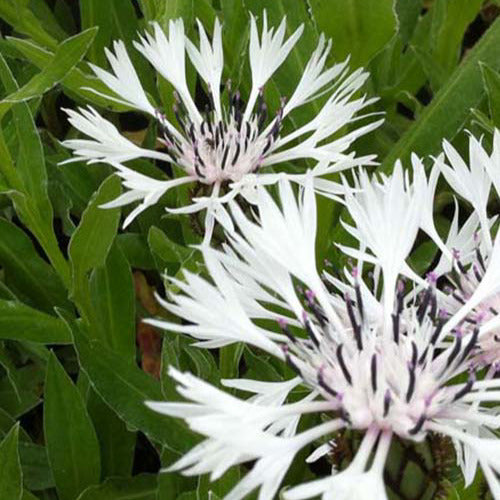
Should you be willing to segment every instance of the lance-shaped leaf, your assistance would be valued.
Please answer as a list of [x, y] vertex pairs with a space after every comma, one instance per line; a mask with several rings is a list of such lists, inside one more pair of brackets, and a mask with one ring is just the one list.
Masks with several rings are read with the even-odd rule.
[[58, 318], [37, 310], [17, 301], [0, 300], [0, 339], [21, 340], [46, 344], [66, 344], [71, 343], [71, 338], [63, 322]]
[[184, 452], [190, 448], [195, 440], [194, 435], [178, 420], [166, 418], [152, 411], [146, 407], [145, 402], [149, 400], [160, 401], [164, 399], [159, 383], [140, 369], [135, 363], [110, 350], [98, 340], [91, 340], [85, 335], [68, 314], [63, 311], [59, 311], [60, 315], [64, 318], [72, 332], [81, 367], [88, 376], [93, 387], [102, 398], [130, 427], [139, 429], [151, 439], [179, 452]]
[[53, 311], [54, 306], [69, 308], [70, 304], [67, 298], [67, 293], [62, 282], [54, 270], [37, 252], [32, 241], [24, 231], [12, 223], [4, 219], [0, 219], [0, 265], [3, 269], [5, 282], [17, 298], [30, 305], [49, 313]]
[[7, 500], [20, 500], [22, 493], [22, 473], [18, 448], [19, 424], [15, 425], [0, 444], [0, 498]]
[[120, 182], [117, 176], [107, 178], [92, 199], [83, 214], [79, 225], [72, 236], [69, 246], [69, 255], [72, 268], [72, 277], [73, 281], [72, 292], [75, 299], [88, 316], [91, 309], [90, 303], [88, 274], [92, 269], [104, 265], [106, 257], [113, 242], [118, 228], [120, 213], [120, 209], [102, 209], [101, 205], [117, 197], [120, 193]]
[[99, 482], [100, 474], [100, 464], [99, 447], [96, 434], [81, 395], [53, 353], [49, 359], [47, 370], [44, 411], [44, 429], [48, 456], [60, 500], [75, 500], [81, 492], [89, 486]]
[[3, 98], [0, 102], [0, 117], [10, 108], [13, 103], [24, 101], [40, 96], [52, 88], [60, 81], [79, 63], [86, 53], [90, 46], [97, 32], [97, 28], [92, 28], [69, 38], [60, 44], [57, 48], [51, 59], [45, 67], [22, 87]]
[[[52, 226], [53, 212], [47, 189], [47, 175], [44, 155], [41, 142], [30, 107], [24, 101], [12, 105], [11, 112], [16, 141], [16, 151], [15, 161], [4, 140], [3, 134], [0, 138], [0, 164], [11, 189], [8, 193], [14, 202], [17, 211], [21, 219], [36, 237], [52, 264], [65, 284], [69, 284], [69, 269], [60, 249]], [[0, 79], [7, 92], [15, 92], [18, 88], [17, 83], [5, 60], [0, 53]]]

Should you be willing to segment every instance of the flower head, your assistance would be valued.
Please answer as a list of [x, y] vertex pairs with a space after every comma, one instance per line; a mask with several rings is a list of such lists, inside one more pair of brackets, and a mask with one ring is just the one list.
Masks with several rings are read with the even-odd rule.
[[[309, 391], [303, 400], [272, 405], [247, 402], [224, 393], [189, 375], [172, 372], [187, 403], [161, 403], [156, 409], [167, 415], [184, 418], [190, 427], [207, 438], [172, 467], [190, 474], [209, 472], [215, 477], [232, 464], [255, 460], [255, 465], [225, 499], [238, 500], [260, 486], [260, 500], [273, 498], [286, 471], [300, 449], [320, 440], [322, 444], [313, 455], [314, 459], [329, 451], [340, 429], [353, 429], [365, 436], [350, 467], [327, 478], [295, 487], [283, 493], [284, 499], [295, 500], [322, 496], [323, 500], [341, 498], [386, 498], [383, 471], [393, 435], [407, 441], [422, 441], [431, 431], [447, 435], [469, 451], [479, 460], [497, 500], [500, 446], [482, 435], [500, 427], [500, 417], [487, 403], [500, 401], [500, 379], [481, 380], [475, 362], [482, 325], [463, 321], [476, 304], [474, 299], [452, 314], [442, 312], [435, 274], [430, 274], [425, 288], [418, 282], [395, 280], [386, 278], [383, 248], [377, 246], [378, 237], [365, 241], [362, 227], [358, 234], [361, 244], [376, 256], [374, 279], [365, 280], [360, 266], [345, 280], [317, 274], [311, 243], [315, 235], [313, 180], [309, 178], [297, 201], [287, 180], [280, 181], [280, 207], [263, 189], [259, 189], [257, 222], [244, 215], [235, 204], [232, 209], [235, 228], [224, 250], [202, 249], [213, 282], [197, 277], [198, 285], [191, 278], [166, 307], [186, 321], [184, 325], [154, 320], [155, 325], [189, 334], [211, 347], [215, 343], [241, 341], [264, 350], [286, 362], [296, 374], [293, 384], [300, 384]], [[413, 222], [412, 205], [417, 191], [427, 187], [417, 171], [412, 185], [402, 180], [402, 173], [396, 168], [395, 177], [371, 183], [365, 201], [376, 205], [380, 211], [394, 200], [403, 220], [417, 228], [393, 224], [388, 243], [396, 263], [396, 278], [405, 272], [404, 262], [423, 218]], [[298, 418], [309, 413], [325, 415], [322, 423], [297, 433]], [[490, 277], [498, 270], [495, 256], [479, 284], [483, 298], [493, 291]], [[280, 312], [276, 330], [264, 328], [257, 320], [265, 315], [271, 319], [278, 304]], [[242, 328], [234, 328], [228, 318], [235, 311]], [[403, 190], [404, 201], [394, 198]], [[375, 277], [384, 270], [382, 283]], [[483, 441], [491, 450], [480, 449]]]
[[490, 155], [480, 142], [471, 135], [469, 141], [469, 162], [462, 158], [454, 148], [445, 141], [443, 145], [451, 165], [444, 164], [443, 157], [437, 160], [433, 170], [441, 170], [455, 193], [469, 202], [473, 210], [467, 221], [458, 230], [458, 208], [438, 267], [451, 271], [448, 275], [453, 291], [448, 298], [447, 309], [458, 313], [456, 317], [477, 325], [484, 325], [478, 340], [477, 363], [481, 366], [492, 367], [493, 371], [500, 365], [500, 325], [498, 321], [498, 311], [500, 311], [500, 275], [498, 259], [500, 251], [498, 237], [494, 237], [497, 216], [491, 217], [488, 213], [488, 202], [493, 196], [492, 191], [496, 191], [496, 197], [500, 196], [498, 177], [500, 166], [500, 131], [495, 130], [492, 151]]
[[[291, 52], [301, 35], [302, 25], [286, 39], [286, 18], [277, 29], [269, 26], [264, 12], [261, 33], [254, 17], [250, 19], [249, 57], [252, 81], [249, 95], [243, 96], [228, 80], [222, 92], [224, 60], [222, 44], [222, 27], [216, 19], [211, 41], [199, 22], [200, 47], [186, 37], [182, 20], [170, 21], [167, 34], [155, 23], [152, 33], [146, 32], [134, 45], [160, 75], [174, 87], [174, 123], [168, 120], [165, 113], [154, 105], [143, 89], [123, 43], [115, 41], [114, 52], [106, 50], [112, 73], [92, 65], [94, 71], [113, 93], [109, 98], [151, 115], [158, 125], [159, 139], [165, 152], [153, 151], [139, 147], [120, 135], [114, 126], [92, 109], [68, 112], [71, 124], [89, 138], [65, 141], [66, 146], [74, 150], [75, 159], [109, 163], [119, 170], [131, 194], [120, 199], [119, 204], [124, 205], [142, 199], [139, 210], [134, 211], [134, 216], [158, 200], [156, 193], [164, 193], [174, 185], [168, 180], [150, 179], [144, 176], [140, 189], [126, 183], [130, 176], [118, 164], [140, 157], [162, 160], [178, 165], [183, 173], [178, 183], [197, 183], [202, 193], [191, 206], [177, 208], [177, 212], [192, 212], [207, 209], [210, 218], [224, 218], [222, 205], [242, 193], [251, 202], [255, 185], [276, 182], [276, 176], [268, 169], [290, 161], [310, 159], [319, 162], [313, 171], [317, 177], [362, 164], [371, 164], [373, 157], [356, 158], [346, 151], [354, 140], [378, 126], [380, 121], [371, 121], [360, 127], [352, 125], [364, 116], [355, 116], [374, 100], [355, 96], [368, 76], [361, 69], [349, 74], [346, 60], [329, 68], [325, 65], [332, 45], [322, 35], [292, 94], [283, 98], [276, 114], [270, 115], [265, 100], [265, 85]], [[318, 113], [309, 121], [297, 127], [290, 133], [283, 133], [283, 126], [294, 110], [320, 97], [323, 102]], [[205, 104], [201, 105], [191, 96], [186, 79], [186, 54], [197, 73], [206, 95]], [[320, 191], [335, 195], [339, 188], [323, 181]], [[300, 184], [304, 177], [301, 173], [288, 176]], [[347, 124], [352, 126], [348, 134], [338, 134]]]

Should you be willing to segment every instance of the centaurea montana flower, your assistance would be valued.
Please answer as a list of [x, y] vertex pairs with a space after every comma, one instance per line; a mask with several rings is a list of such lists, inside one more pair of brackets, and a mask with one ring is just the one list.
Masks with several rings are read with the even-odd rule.
[[[463, 159], [453, 146], [446, 141], [443, 142], [443, 153], [435, 159], [433, 173], [442, 173], [456, 196], [466, 201], [473, 209], [464, 224], [459, 224], [459, 204], [455, 198], [455, 213], [445, 242], [436, 234], [429, 234], [441, 251], [440, 259], [434, 271], [437, 276], [446, 275], [450, 285], [448, 294], [444, 299], [447, 312], [459, 318], [458, 311], [467, 311], [461, 324], [482, 325], [477, 340], [477, 348], [472, 362], [477, 369], [484, 368], [484, 381], [489, 380], [496, 376], [500, 363], [500, 290], [491, 293], [499, 279], [498, 273], [491, 272], [500, 265], [495, 259], [493, 240], [497, 224], [497, 215], [488, 213], [488, 205], [492, 198], [500, 196], [500, 131], [494, 130], [492, 154], [487, 152], [481, 142], [471, 135], [469, 141], [469, 151], [468, 160]], [[466, 485], [470, 484], [474, 479], [479, 461], [479, 457], [473, 448], [454, 440]], [[489, 431], [476, 425], [470, 424], [466, 426], [468, 431], [484, 437], [497, 437]]]
[[498, 268], [493, 242], [497, 216], [488, 214], [488, 203], [495, 195], [500, 198], [500, 130], [495, 130], [491, 155], [487, 153], [481, 142], [471, 135], [469, 141], [469, 162], [467, 163], [449, 143], [444, 140], [443, 147], [445, 154], [439, 156], [435, 161], [434, 170], [442, 172], [455, 194], [467, 201], [473, 209], [466, 222], [459, 229], [458, 222], [458, 205], [446, 243], [435, 241], [442, 250], [441, 259], [436, 270], [440, 274], [447, 272], [451, 285], [452, 292], [448, 298], [447, 309], [454, 312], [462, 308], [464, 304], [474, 302], [474, 308], [466, 314], [468, 323], [484, 324], [483, 333], [478, 340], [480, 348], [477, 353], [477, 361], [481, 366], [490, 367], [494, 371], [500, 364], [500, 323], [498, 315], [500, 311], [500, 286], [495, 294], [489, 293], [500, 275], [487, 270]]
[[[355, 116], [376, 100], [357, 95], [368, 75], [361, 68], [349, 74], [348, 61], [326, 67], [332, 44], [321, 36], [293, 92], [288, 99], [283, 98], [275, 116], [269, 116], [264, 93], [266, 84], [286, 59], [302, 34], [303, 24], [286, 39], [286, 18], [277, 29], [269, 26], [264, 11], [262, 30], [259, 36], [256, 19], [251, 15], [250, 23], [249, 60], [252, 80], [250, 93], [246, 98], [228, 82], [221, 93], [224, 62], [221, 25], [216, 18], [211, 42], [202, 25], [198, 22], [200, 42], [199, 49], [186, 37], [182, 19], [170, 21], [167, 35], [158, 24], [153, 24], [153, 33], [146, 32], [134, 46], [151, 64], [158, 74], [174, 87], [176, 125], [170, 122], [144, 91], [123, 42], [114, 42], [114, 52], [105, 50], [113, 72], [91, 65], [93, 70], [112, 92], [108, 98], [152, 116], [157, 122], [164, 151], [141, 148], [119, 133], [116, 127], [93, 109], [67, 110], [70, 123], [89, 138], [65, 140], [64, 144], [74, 151], [75, 157], [69, 161], [103, 162], [112, 165], [122, 179], [126, 192], [104, 207], [117, 207], [140, 201], [139, 205], [125, 218], [125, 226], [146, 208], [156, 203], [168, 190], [181, 185], [195, 183], [203, 194], [193, 199], [192, 205], [170, 209], [175, 213], [194, 213], [206, 209], [206, 238], [208, 242], [216, 218], [223, 225], [229, 221], [224, 204], [241, 194], [250, 202], [254, 201], [256, 184], [273, 184], [279, 178], [271, 169], [288, 162], [300, 160], [312, 160], [318, 163], [313, 169], [317, 190], [334, 197], [341, 189], [336, 184], [320, 178], [331, 173], [363, 164], [373, 164], [373, 156], [357, 158], [347, 151], [352, 142], [380, 125], [381, 121], [368, 120], [363, 126], [356, 126], [357, 122], [370, 115]], [[185, 175], [167, 180], [151, 178], [122, 164], [140, 157], [172, 163], [180, 167]], [[282, 133], [283, 122], [293, 116], [293, 111], [322, 97], [322, 103], [318, 112], [308, 121], [286, 134]], [[186, 52], [204, 87], [208, 103], [204, 109], [199, 109], [190, 92], [186, 78]], [[303, 173], [290, 173], [289, 178], [298, 183], [303, 182]], [[350, 133], [340, 132], [349, 125]]]
[[[210, 473], [213, 481], [233, 465], [251, 461], [256, 463], [224, 500], [239, 500], [260, 487], [259, 500], [272, 500], [298, 451], [312, 443], [323, 442], [310, 459], [329, 453], [339, 431], [352, 428], [364, 435], [352, 464], [342, 471], [332, 470], [333, 475], [283, 491], [283, 499], [298, 500], [320, 496], [324, 500], [350, 500], [354, 498], [388, 499], [382, 475], [393, 436], [409, 442], [422, 440], [430, 433], [441, 433], [463, 444], [477, 456], [495, 499], [500, 500], [500, 443], [474, 431], [492, 432], [500, 426], [500, 416], [485, 403], [500, 402], [500, 379], [478, 380], [473, 361], [482, 326], [463, 327], [464, 309], [459, 309], [454, 317], [442, 313], [433, 275], [422, 294], [412, 293], [412, 287], [401, 283], [401, 274], [416, 287], [423, 286], [405, 262], [423, 219], [420, 200], [428, 198], [429, 184], [417, 161], [413, 183], [397, 165], [394, 176], [373, 181], [366, 192], [368, 180], [361, 175], [355, 185], [366, 189], [349, 194], [346, 205], [354, 222], [349, 231], [360, 240], [360, 250], [348, 252], [358, 258], [358, 266], [346, 274], [346, 280], [317, 272], [315, 259], [316, 211], [312, 177], [308, 178], [297, 202], [289, 181], [279, 181], [281, 208], [262, 187], [258, 191], [258, 221], [250, 220], [234, 202], [230, 206], [236, 228], [223, 250], [202, 249], [212, 283], [186, 271], [185, 281], [173, 280], [182, 292], [163, 302], [166, 309], [184, 320], [184, 324], [154, 320], [148, 322], [169, 331], [183, 332], [199, 340], [198, 345], [213, 348], [239, 341], [263, 350], [287, 363], [297, 373], [287, 390], [300, 384], [310, 392], [299, 401], [262, 404], [232, 396], [193, 376], [170, 369], [170, 374], [178, 383], [178, 391], [188, 402], [153, 402], [150, 407], [166, 415], [185, 419], [190, 428], [207, 438], [169, 468], [190, 475]], [[323, 422], [297, 433], [299, 417], [308, 414], [323, 414]], [[363, 281], [362, 272], [367, 260], [375, 269], [373, 282]], [[239, 381], [235, 384], [246, 391], [258, 392], [258, 381]], [[262, 326], [259, 319], [276, 320], [280, 327], [277, 332]], [[500, 258], [500, 237], [494, 241], [492, 262]], [[497, 285], [485, 278], [484, 293], [494, 293]], [[370, 229], [365, 221], [366, 213], [378, 221], [378, 226]], [[392, 199], [397, 210], [388, 210]], [[407, 225], [394, 224], [396, 217]], [[488, 268], [490, 276], [500, 271]]]

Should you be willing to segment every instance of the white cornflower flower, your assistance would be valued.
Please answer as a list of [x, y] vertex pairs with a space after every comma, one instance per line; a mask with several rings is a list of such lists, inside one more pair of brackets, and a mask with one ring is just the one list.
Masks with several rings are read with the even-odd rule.
[[405, 262], [415, 241], [417, 233], [425, 221], [423, 216], [430, 189], [427, 183], [422, 164], [416, 156], [412, 156], [412, 160], [414, 179], [411, 183], [398, 160], [390, 177], [382, 176], [380, 181], [371, 179], [365, 171], [361, 171], [355, 180], [354, 191], [346, 190], [345, 201], [346, 207], [356, 227], [343, 223], [348, 232], [359, 241], [361, 249], [339, 246], [345, 253], [363, 261], [372, 263], [380, 267], [384, 279], [386, 324], [390, 323], [391, 308], [394, 301], [394, 294], [397, 277], [401, 273], [415, 280], [419, 279]]
[[66, 140], [64, 144], [75, 151], [75, 157], [65, 161], [62, 163], [68, 163], [82, 160], [86, 160], [90, 163], [101, 162], [105, 160], [114, 166], [118, 163], [123, 162], [140, 157], [144, 157], [166, 161], [171, 161], [171, 157], [167, 154], [158, 151], [141, 148], [119, 133], [115, 125], [104, 119], [96, 110], [89, 106], [88, 110], [80, 108], [80, 114], [70, 109], [63, 110], [68, 114], [70, 124], [88, 136], [96, 138], [95, 140], [81, 139], [74, 139]]
[[494, 186], [498, 198], [500, 185], [500, 131], [495, 129], [492, 154], [488, 154], [480, 142], [471, 135], [469, 139], [469, 165], [447, 141], [442, 144], [450, 162], [450, 166], [444, 164], [443, 158], [436, 160], [435, 170], [439, 168], [454, 191], [472, 205], [473, 211], [466, 222], [458, 230], [458, 207], [451, 226], [446, 244], [447, 250], [443, 250], [437, 270], [452, 271], [449, 275], [453, 292], [449, 298], [447, 309], [458, 313], [456, 317], [467, 317], [468, 322], [484, 323], [478, 342], [479, 347], [476, 359], [479, 365], [492, 367], [492, 375], [500, 365], [500, 325], [498, 319], [500, 308], [500, 269], [497, 263], [499, 256], [498, 243], [494, 242], [492, 233], [497, 217], [489, 217], [487, 210], [487, 204], [491, 197], [492, 186]]
[[[380, 125], [381, 119], [357, 127], [357, 121], [372, 115], [357, 114], [376, 100], [357, 95], [368, 75], [360, 69], [350, 74], [346, 61], [327, 68], [326, 61], [332, 45], [322, 36], [304, 69], [299, 82], [289, 99], [282, 98], [280, 107], [275, 116], [269, 116], [264, 97], [265, 85], [286, 59], [302, 34], [302, 24], [289, 38], [285, 38], [286, 18], [277, 29], [269, 27], [265, 11], [260, 35], [255, 18], [251, 15], [249, 53], [252, 82], [249, 96], [243, 96], [227, 82], [221, 95], [224, 62], [221, 24], [215, 20], [212, 41], [199, 22], [200, 48], [185, 37], [183, 20], [170, 21], [168, 35], [155, 23], [152, 33], [145, 33], [134, 46], [174, 88], [176, 124], [170, 122], [145, 93], [122, 41], [114, 43], [114, 52], [106, 51], [112, 73], [92, 65], [94, 72], [113, 92], [111, 99], [151, 115], [157, 122], [165, 153], [140, 148], [121, 136], [113, 125], [92, 110], [68, 111], [72, 125], [89, 138], [85, 140], [69, 140], [64, 142], [79, 160], [97, 161], [109, 163], [117, 168], [125, 181], [130, 179], [117, 164], [141, 157], [163, 160], [177, 165], [185, 174], [178, 183], [197, 183], [199, 195], [190, 206], [176, 208], [175, 213], [191, 213], [207, 209], [207, 234], [216, 218], [223, 226], [228, 217], [223, 205], [240, 194], [252, 203], [256, 185], [275, 183], [278, 177], [268, 169], [290, 161], [310, 159], [319, 163], [312, 170], [318, 181], [318, 191], [336, 195], [342, 191], [341, 186], [318, 177], [355, 166], [373, 164], [374, 156], [356, 158], [347, 151], [353, 141]], [[127, 186], [131, 194], [120, 199], [120, 206], [142, 199], [134, 216], [158, 201], [159, 184], [157, 179], [151, 179], [152, 197], [148, 191], [147, 177], [143, 177], [140, 190]], [[322, 96], [323, 102], [318, 114], [286, 135], [282, 130], [283, 125], [294, 110]], [[201, 109], [190, 93], [186, 79], [186, 52], [204, 87], [207, 104]], [[303, 183], [305, 175], [298, 173], [288, 175], [294, 182]], [[163, 192], [175, 185], [164, 181]], [[352, 131], [339, 134], [348, 124]]]
[[[491, 242], [488, 229], [487, 205], [492, 182], [489, 172], [495, 170], [495, 166], [488, 167], [488, 163], [497, 163], [496, 168], [500, 167], [500, 160], [494, 160], [495, 152], [491, 159], [485, 151], [480, 142], [471, 135], [469, 142], [469, 155], [470, 165], [469, 167], [452, 145], [446, 141], [443, 141], [443, 148], [450, 165], [446, 164], [443, 155], [436, 159], [436, 164], [440, 168], [448, 183], [457, 194], [469, 202], [479, 217], [480, 223], [490, 246]], [[500, 156], [500, 151], [497, 151], [496, 156]]]
[[[280, 208], [263, 188], [258, 189], [258, 222], [249, 220], [235, 204], [232, 208], [235, 229], [227, 246], [221, 250], [202, 248], [212, 282], [187, 274], [187, 281], [166, 307], [185, 321], [183, 325], [155, 321], [156, 326], [183, 332], [205, 342], [208, 347], [239, 341], [255, 346], [285, 361], [297, 373], [290, 386], [300, 383], [310, 394], [298, 402], [276, 402], [289, 388], [280, 384], [269, 404], [260, 399], [244, 400], [231, 396], [191, 375], [170, 371], [178, 383], [178, 391], [188, 402], [151, 403], [152, 407], [163, 414], [185, 419], [190, 428], [207, 438], [170, 468], [188, 474], [210, 473], [213, 480], [233, 465], [254, 460], [253, 467], [224, 499], [239, 500], [260, 487], [259, 500], [274, 499], [284, 475], [300, 449], [315, 443], [320, 445], [308, 460], [315, 459], [331, 451], [340, 430], [349, 428], [364, 435], [363, 441], [349, 467], [324, 478], [282, 492], [283, 499], [298, 500], [320, 496], [323, 500], [365, 498], [386, 499], [383, 471], [393, 436], [406, 441], [421, 441], [433, 431], [447, 436], [474, 453], [483, 469], [495, 499], [500, 500], [500, 488], [496, 474], [500, 473], [500, 442], [482, 436], [500, 427], [500, 416], [489, 404], [500, 401], [500, 379], [479, 380], [475, 359], [482, 325], [463, 321], [474, 308], [474, 300], [451, 316], [440, 311], [433, 275], [423, 293], [416, 294], [400, 281], [364, 282], [357, 267], [345, 286], [337, 287], [338, 278], [325, 279], [316, 272], [314, 259], [315, 209], [313, 179], [309, 177], [297, 202], [288, 180], [280, 180]], [[404, 181], [398, 166], [394, 178], [374, 183], [367, 196], [391, 218], [390, 201], [410, 228], [400, 224], [384, 233], [397, 264], [396, 277], [404, 271], [403, 262], [417, 235], [412, 211], [420, 184], [427, 188], [418, 171], [413, 184]], [[479, 287], [484, 298], [498, 286], [489, 278], [499, 271], [500, 239], [495, 244], [494, 256]], [[279, 303], [279, 334], [254, 320], [263, 316], [255, 304], [274, 312]], [[309, 413], [323, 414], [322, 422], [297, 433], [298, 418]], [[376, 269], [385, 264], [382, 246], [379, 252], [373, 244]], [[251, 283], [245, 298], [244, 281]], [[394, 297], [393, 303], [387, 303], [386, 296]], [[266, 300], [272, 290], [275, 298]]]

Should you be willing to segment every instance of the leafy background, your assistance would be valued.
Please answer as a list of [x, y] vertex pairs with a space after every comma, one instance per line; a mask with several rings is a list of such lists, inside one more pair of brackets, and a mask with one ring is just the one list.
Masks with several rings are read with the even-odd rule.
[[[267, 87], [266, 97], [275, 108], [281, 95], [289, 95], [322, 31], [334, 41], [331, 63], [351, 55], [351, 67], [365, 66], [371, 73], [365, 91], [380, 98], [371, 111], [385, 113], [386, 122], [380, 129], [355, 144], [360, 153], [377, 153], [381, 172], [390, 172], [396, 158], [408, 159], [412, 150], [422, 156], [439, 153], [441, 137], [451, 138], [459, 149], [465, 150], [464, 128], [483, 135], [488, 144], [494, 126], [500, 126], [500, 1], [472, 0], [0, 0], [0, 392], [0, 498], [8, 500], [58, 499], [63, 500], [201, 500], [222, 498], [244, 471], [232, 470], [212, 486], [204, 479], [157, 473], [198, 440], [180, 422], [158, 416], [144, 407], [143, 400], [175, 398], [174, 388], [165, 371], [169, 364], [190, 370], [215, 384], [221, 377], [242, 376], [278, 381], [290, 375], [264, 356], [237, 345], [213, 353], [192, 348], [187, 341], [172, 334], [165, 336], [140, 322], [141, 318], [162, 314], [152, 292], [164, 293], [163, 271], [175, 276], [183, 266], [203, 273], [200, 258], [188, 245], [200, 239], [195, 222], [187, 217], [166, 217], [163, 206], [180, 204], [189, 191], [173, 193], [140, 216], [125, 233], [120, 228], [120, 210], [99, 210], [99, 205], [119, 195], [120, 182], [105, 165], [58, 164], [70, 156], [59, 141], [75, 136], [60, 108], [92, 103], [134, 141], [154, 146], [155, 128], [147, 119], [87, 90], [107, 91], [91, 74], [87, 62], [105, 66], [104, 48], [118, 37], [126, 42], [145, 87], [158, 106], [171, 113], [172, 89], [154, 76], [132, 47], [132, 42], [151, 20], [166, 26], [170, 18], [183, 17], [190, 37], [196, 37], [196, 17], [210, 30], [216, 15], [224, 22], [225, 76], [238, 84], [244, 96], [249, 86], [249, 71], [245, 58], [248, 42], [248, 11], [260, 15], [265, 7], [274, 24], [286, 13], [289, 33], [302, 22], [306, 28], [301, 41]], [[338, 222], [342, 212], [331, 203], [320, 199], [318, 258], [341, 264], [330, 242], [346, 239]], [[436, 249], [425, 242], [414, 250], [412, 264], [422, 272], [432, 260]], [[481, 478], [465, 493], [459, 484], [450, 484], [448, 498], [481, 498], [482, 487]], [[443, 228], [448, 223], [451, 198], [443, 186], [438, 195], [439, 220]], [[293, 468], [286, 480], [293, 483], [312, 477], [318, 471], [299, 465]], [[137, 160], [133, 167], [159, 177], [165, 166]], [[295, 119], [305, 120], [315, 110], [313, 105]], [[189, 84], [196, 89], [196, 75], [189, 69]]]

